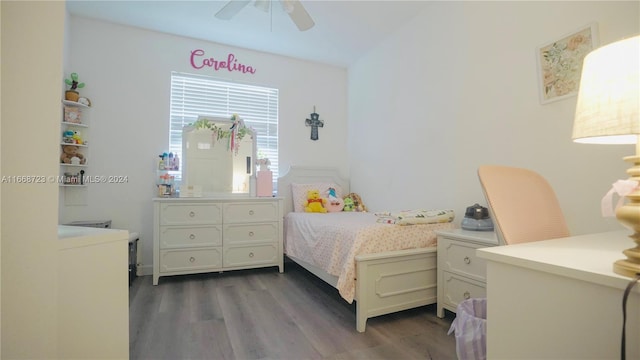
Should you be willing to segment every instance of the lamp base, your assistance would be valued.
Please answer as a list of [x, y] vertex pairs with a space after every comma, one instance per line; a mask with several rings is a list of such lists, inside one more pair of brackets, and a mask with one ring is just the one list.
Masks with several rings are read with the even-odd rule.
[[613, 267], [613, 271], [617, 274], [628, 277], [634, 277], [640, 274], [640, 263], [635, 263], [627, 259], [622, 259], [624, 260], [619, 260], [614, 263]]
[[[640, 273], [640, 185], [636, 189], [626, 196], [628, 203], [616, 210], [616, 217], [621, 223], [634, 231], [629, 237], [635, 242], [636, 247], [624, 250], [623, 252], [627, 259], [618, 260], [614, 263], [613, 270], [617, 274], [629, 277], [634, 277]], [[624, 160], [635, 164], [626, 171], [630, 176], [630, 180], [635, 180], [640, 184], [640, 155], [624, 157]], [[637, 153], [640, 154], [640, 141], [637, 146]]]
[[624, 250], [623, 252], [628, 258], [619, 260], [614, 263], [614, 272], [620, 275], [630, 277], [634, 277], [638, 274], [640, 274], [640, 234], [636, 233], [629, 236], [637, 245], [636, 247]]

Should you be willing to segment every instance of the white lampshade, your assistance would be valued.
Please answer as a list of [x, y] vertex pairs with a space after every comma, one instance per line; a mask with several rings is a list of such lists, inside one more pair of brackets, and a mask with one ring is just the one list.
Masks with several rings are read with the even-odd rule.
[[607, 45], [593, 51], [585, 57], [577, 102], [572, 139], [576, 142], [585, 143], [618, 144], [638, 144], [638, 139], [640, 132], [640, 82], [640, 36], [636, 36]]

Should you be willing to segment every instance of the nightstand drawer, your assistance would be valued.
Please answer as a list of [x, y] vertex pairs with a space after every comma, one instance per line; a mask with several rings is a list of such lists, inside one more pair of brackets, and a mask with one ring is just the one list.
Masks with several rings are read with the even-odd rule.
[[161, 260], [160, 272], [171, 272], [188, 271], [209, 269], [210, 270], [222, 268], [222, 255], [220, 246], [215, 248], [198, 249], [176, 250], [166, 250], [160, 251], [160, 262]]
[[258, 224], [244, 224], [224, 225], [224, 244], [227, 245], [249, 244], [253, 243], [262, 242], [276, 243], [279, 234], [278, 223], [262, 223]]
[[233, 267], [252, 266], [259, 265], [276, 264], [278, 251], [276, 243], [271, 244], [248, 246], [243, 246], [225, 247], [224, 252], [224, 267]]
[[180, 225], [203, 224], [217, 224], [222, 222], [222, 208], [217, 204], [203, 204], [191, 203], [189, 204], [162, 204], [160, 210], [160, 225]]
[[223, 234], [221, 225], [214, 225], [210, 226], [161, 226], [159, 235], [160, 239], [160, 249], [195, 247], [210, 246], [221, 246]]
[[486, 298], [486, 288], [484, 283], [474, 281], [445, 271], [443, 275], [444, 295], [444, 303], [455, 308], [461, 302], [469, 298]]
[[228, 203], [224, 204], [224, 223], [237, 223], [260, 222], [278, 221], [278, 202], [272, 201], [273, 202], [250, 203]]
[[474, 246], [470, 244], [466, 243], [451, 241], [447, 241], [444, 245], [437, 250], [445, 252], [439, 257], [445, 261], [437, 266], [442, 266], [442, 270], [453, 272], [470, 277], [476, 280], [485, 281], [486, 277], [486, 263], [484, 259], [480, 259], [475, 255], [476, 249], [480, 246]]

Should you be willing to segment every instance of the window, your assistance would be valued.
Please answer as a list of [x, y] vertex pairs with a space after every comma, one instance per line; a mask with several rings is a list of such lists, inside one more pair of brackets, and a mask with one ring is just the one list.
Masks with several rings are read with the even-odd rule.
[[[253, 128], [257, 135], [257, 150], [258, 158], [266, 158], [270, 159], [274, 180], [277, 185], [278, 168], [278, 89], [229, 82], [217, 80], [211, 77], [175, 72], [171, 73], [171, 83], [169, 151], [182, 157], [182, 127], [196, 121], [199, 115], [203, 115], [230, 118], [232, 114], [238, 114], [244, 121], [246, 126]], [[176, 178], [181, 180], [181, 174], [177, 173]]]

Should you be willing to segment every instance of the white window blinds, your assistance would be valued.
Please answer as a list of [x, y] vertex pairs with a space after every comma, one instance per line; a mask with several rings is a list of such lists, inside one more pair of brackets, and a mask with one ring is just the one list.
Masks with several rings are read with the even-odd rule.
[[182, 127], [196, 121], [199, 115], [203, 115], [230, 118], [232, 114], [238, 114], [244, 121], [246, 126], [253, 128], [257, 135], [257, 150], [258, 158], [269, 158], [274, 179], [274, 185], [277, 184], [278, 166], [278, 89], [220, 81], [211, 77], [175, 72], [171, 73], [170, 126], [169, 136], [170, 146], [170, 152], [177, 153], [182, 159]]

